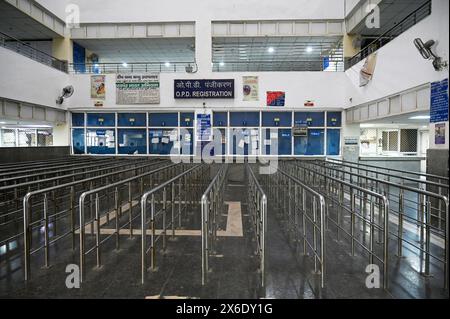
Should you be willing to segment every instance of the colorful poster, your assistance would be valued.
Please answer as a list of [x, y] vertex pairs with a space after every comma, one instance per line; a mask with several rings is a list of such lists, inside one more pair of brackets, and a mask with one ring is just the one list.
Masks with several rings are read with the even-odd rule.
[[268, 91], [267, 94], [267, 106], [282, 107], [286, 106], [285, 105], [285, 92], [279, 91]]
[[446, 143], [446, 124], [444, 123], [438, 123], [440, 124], [435, 124], [435, 144], [438, 145], [445, 145]]
[[259, 101], [259, 81], [257, 76], [244, 76], [243, 79], [243, 101]]
[[91, 78], [91, 98], [94, 99], [100, 100], [104, 100], [106, 95], [105, 80], [105, 76], [103, 75], [92, 75]]
[[377, 61], [377, 55], [378, 54], [374, 53], [372, 54], [366, 58], [365, 62], [361, 70], [360, 71], [360, 87], [366, 86], [371, 80], [372, 80], [376, 65]]
[[116, 104], [121, 105], [146, 104], [160, 104], [160, 85], [159, 74], [117, 74], [116, 79]]

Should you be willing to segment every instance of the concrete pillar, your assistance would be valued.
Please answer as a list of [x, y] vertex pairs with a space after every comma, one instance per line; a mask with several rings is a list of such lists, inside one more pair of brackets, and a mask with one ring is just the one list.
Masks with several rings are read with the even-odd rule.
[[73, 63], [73, 44], [72, 40], [68, 37], [63, 37], [65, 38], [54, 38], [52, 42], [52, 55], [56, 58], [62, 60], [68, 61], [69, 63]]
[[53, 145], [56, 146], [69, 146], [70, 144], [70, 129], [69, 120], [70, 116], [66, 113], [66, 122], [64, 123], [60, 123], [56, 124], [53, 128]]
[[350, 58], [354, 56], [359, 52], [361, 48], [359, 47], [355, 48], [353, 44], [355, 39], [357, 38], [357, 35], [353, 35], [345, 34], [343, 40], [343, 46], [344, 54], [344, 58]]
[[211, 20], [200, 19], [196, 21], [195, 28], [196, 37], [195, 40], [195, 52], [196, 60], [198, 68], [198, 73], [204, 74], [208, 74], [212, 73], [212, 65], [211, 67], [212, 59], [212, 31]]

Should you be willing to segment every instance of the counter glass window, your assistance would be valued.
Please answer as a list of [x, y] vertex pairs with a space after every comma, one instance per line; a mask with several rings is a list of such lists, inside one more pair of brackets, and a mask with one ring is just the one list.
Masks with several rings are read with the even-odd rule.
[[118, 129], [118, 136], [119, 142], [118, 148], [119, 154], [137, 155], [140, 154], [147, 154], [147, 148], [146, 129]]
[[86, 145], [87, 143], [87, 154], [116, 154], [115, 143], [115, 129], [88, 129], [87, 132]]

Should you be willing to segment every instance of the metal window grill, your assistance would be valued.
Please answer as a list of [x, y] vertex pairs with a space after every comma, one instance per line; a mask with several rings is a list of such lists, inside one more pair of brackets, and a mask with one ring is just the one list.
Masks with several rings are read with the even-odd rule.
[[1, 139], [1, 141], [0, 146], [5, 147], [15, 147], [16, 145], [16, 130], [14, 129], [1, 129], [1, 135], [0, 133]]
[[34, 129], [24, 129], [20, 128], [19, 130], [18, 128], [18, 141], [19, 147], [26, 147], [35, 146], [36, 144], [36, 130]]
[[51, 130], [37, 130], [37, 146], [52, 146], [53, 144], [53, 135]]

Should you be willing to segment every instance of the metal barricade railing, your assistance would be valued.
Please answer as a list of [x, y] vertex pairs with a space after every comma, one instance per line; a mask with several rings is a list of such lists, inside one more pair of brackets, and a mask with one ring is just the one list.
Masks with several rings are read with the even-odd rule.
[[[429, 276], [430, 272], [430, 262], [431, 258], [443, 264], [444, 270], [444, 289], [448, 289], [448, 265], [449, 247], [448, 243], [449, 233], [449, 222], [448, 224], [449, 205], [447, 197], [416, 188], [403, 185], [379, 179], [342, 170], [335, 168], [326, 167], [310, 162], [301, 162], [297, 161], [296, 165], [308, 170], [309, 173], [314, 176], [324, 176], [326, 180], [331, 178], [343, 182], [345, 181], [341, 174], [350, 174], [352, 178], [350, 182], [345, 182], [351, 185], [361, 185], [366, 187], [360, 187], [364, 189], [370, 188], [373, 191], [383, 195], [389, 202], [389, 215], [397, 220], [387, 220], [386, 228], [388, 231], [388, 235], [394, 237], [397, 241], [397, 254], [399, 257], [403, 256], [403, 245], [406, 244], [418, 251], [420, 255], [419, 260], [424, 259], [424, 263], [421, 262], [419, 272]], [[432, 214], [431, 199], [441, 201], [444, 210], [445, 222], [445, 229], [441, 230], [431, 223]], [[431, 242], [432, 234], [443, 240], [443, 246], [440, 252], [431, 252]], [[404, 235], [406, 229], [405, 222], [417, 227], [417, 231], [409, 231], [409, 237]], [[366, 198], [363, 196], [359, 196], [359, 207], [365, 207]], [[394, 231], [389, 230], [391, 225], [394, 227]], [[398, 191], [398, 194], [393, 194], [394, 189]], [[412, 202], [415, 206], [407, 206]], [[314, 178], [310, 183], [315, 183]], [[417, 202], [410, 199], [415, 198]]]
[[[431, 177], [427, 175], [426, 179], [418, 179], [406, 176], [399, 176], [398, 174], [402, 174], [400, 170], [396, 170], [397, 174], [393, 174], [388, 172], [383, 172], [377, 169], [366, 168], [364, 164], [355, 168], [354, 163], [344, 162], [339, 163], [334, 160], [330, 161], [319, 160], [315, 162], [322, 165], [329, 165], [330, 167], [335, 173], [340, 172], [343, 178], [353, 183], [353, 173], [374, 178], [374, 180], [362, 179], [365, 183], [364, 187], [374, 187], [370, 184], [375, 184], [375, 187], [378, 188], [379, 180], [383, 180], [392, 183], [424, 190], [444, 196], [449, 197], [449, 186], [443, 182], [445, 182], [445, 178], [439, 179], [438, 182], [427, 180], [432, 178], [434, 179], [437, 177]], [[430, 200], [431, 221], [440, 231], [445, 231], [445, 209], [443, 206], [443, 202], [439, 200]], [[391, 203], [401, 204], [400, 199], [401, 194], [397, 195], [390, 192], [389, 197]], [[412, 203], [411, 199], [406, 198], [402, 198], [402, 200]], [[419, 198], [415, 204], [415, 205], [419, 203]], [[408, 174], [412, 174], [409, 172], [402, 172]], [[417, 175], [421, 175], [419, 172]]]
[[[302, 166], [301, 162], [285, 162], [281, 165], [288, 168], [290, 175], [295, 176], [323, 195], [328, 199], [328, 204], [332, 204], [333, 206], [326, 205], [326, 225], [328, 230], [330, 222], [336, 227], [336, 236], [339, 241], [342, 233], [349, 238], [351, 249], [351, 253], [354, 257], [357, 244], [369, 255], [369, 260], [370, 264], [374, 264], [375, 259], [383, 265], [383, 287], [387, 290], [389, 279], [389, 238], [387, 233], [389, 217], [389, 200], [383, 195], [345, 181], [324, 174], [318, 171]], [[365, 206], [357, 208], [357, 198], [365, 197]], [[357, 223], [357, 218], [363, 225], [363, 230], [358, 232], [356, 227]], [[350, 215], [350, 221], [346, 223], [344, 218], [346, 214]], [[378, 233], [378, 247], [375, 242], [376, 233]], [[369, 218], [364, 214], [369, 209]], [[367, 229], [369, 238], [366, 242], [366, 237]], [[378, 214], [378, 220], [375, 218]]]
[[[96, 252], [96, 263], [97, 267], [101, 267], [102, 262], [101, 257], [101, 246], [114, 236], [116, 239], [116, 249], [119, 249], [120, 243], [119, 239], [121, 232], [126, 232], [131, 238], [136, 234], [139, 227], [138, 223], [141, 211], [140, 206], [140, 199], [147, 189], [151, 189], [165, 182], [185, 170], [186, 164], [171, 164], [142, 174], [134, 174], [133, 176], [108, 185], [85, 192], [80, 196], [79, 203], [80, 237], [80, 279], [82, 283], [85, 277], [85, 265], [87, 256], [91, 253]], [[101, 202], [101, 194], [111, 193], [114, 194], [113, 201], [105, 201]], [[88, 210], [85, 209], [88, 202], [94, 203], [94, 206], [90, 205]], [[102, 226], [113, 228], [105, 229], [106, 233], [102, 233]], [[88, 234], [92, 235], [89, 237], [85, 236]]]
[[[64, 200], [69, 200], [72, 193], [67, 187], [64, 191], [59, 191], [61, 186], [81, 180], [71, 173], [69, 179], [66, 175], [45, 180], [42, 184], [37, 181], [21, 184], [13, 185], [6, 187], [0, 187], [1, 192], [0, 213], [0, 246], [5, 246], [7, 251], [2, 257], [8, 258], [10, 254], [9, 248], [10, 244], [17, 248], [21, 243], [18, 242], [23, 234], [23, 210], [24, 198], [28, 193], [35, 192], [43, 194], [42, 190], [51, 188], [52, 190], [46, 199], [53, 202], [52, 208], [56, 211], [60, 207], [65, 205]], [[123, 168], [131, 167], [131, 169], [135, 169], [141, 161], [129, 161], [116, 166], [112, 166], [100, 169], [95, 171], [94, 177]], [[27, 202], [27, 210], [34, 213], [43, 210], [44, 198], [42, 195], [41, 197]], [[90, 174], [85, 175], [82, 173], [81, 177], [90, 177]], [[32, 218], [38, 215], [35, 214], [29, 218]], [[30, 219], [31, 224], [34, 220]], [[21, 188], [15, 188], [16, 186]], [[5, 195], [3, 192], [7, 192]]]
[[[25, 280], [30, 280], [31, 272], [30, 262], [31, 256], [44, 249], [45, 259], [44, 257], [45, 266], [49, 266], [49, 249], [51, 245], [72, 234], [72, 250], [76, 247], [75, 233], [79, 225], [77, 222], [75, 211], [79, 208], [77, 202], [80, 195], [88, 189], [92, 190], [98, 187], [112, 183], [118, 180], [126, 178], [152, 170], [160, 166], [167, 165], [168, 161], [157, 161], [150, 161], [146, 164], [138, 165], [141, 161], [136, 162], [135, 164], [128, 168], [114, 170], [101, 175], [58, 185], [51, 187], [37, 190], [26, 194], [22, 200], [23, 206], [22, 215], [20, 219], [15, 220], [15, 222], [20, 222], [23, 227], [7, 241], [17, 240], [23, 236], [24, 256], [24, 274]], [[62, 230], [58, 231], [56, 227], [57, 223], [61, 225]], [[91, 207], [95, 204], [93, 199], [89, 203]], [[43, 238], [41, 238], [40, 230], [42, 226], [43, 232]], [[66, 218], [70, 219], [65, 222], [58, 222]], [[38, 247], [33, 247], [34, 243], [38, 243]], [[109, 200], [111, 196], [105, 196]], [[52, 233], [50, 236], [50, 224]]]
[[265, 193], [249, 164], [247, 163], [246, 167], [248, 178], [248, 197], [247, 202], [249, 214], [251, 215], [256, 241], [256, 254], [260, 259], [260, 265], [259, 269], [261, 276], [261, 287], [265, 287], [265, 269], [266, 243], [267, 221], [267, 198]]
[[[142, 195], [140, 200], [141, 208], [141, 281], [144, 285], [147, 272], [147, 263], [148, 253], [150, 256], [150, 270], [156, 271], [156, 249], [158, 241], [162, 240], [162, 249], [166, 251], [168, 230], [169, 228], [171, 238], [175, 238], [176, 234], [176, 229], [182, 227], [182, 213], [187, 214], [188, 210], [194, 211], [200, 199], [200, 197], [209, 179], [210, 173], [209, 166], [204, 164], [198, 164], [154, 188]], [[148, 247], [147, 243], [148, 229], [150, 232], [150, 246]], [[150, 202], [150, 219], [147, 218], [148, 204]], [[157, 234], [157, 228], [161, 229]], [[167, 214], [169, 217], [169, 223]]]
[[304, 183], [301, 179], [297, 178], [282, 162], [274, 174], [261, 175], [263, 180], [263, 184], [269, 195], [270, 205], [276, 205], [276, 211], [280, 212], [279, 216], [282, 218], [288, 237], [289, 241], [294, 243], [297, 252], [298, 246], [301, 242], [301, 249], [305, 257], [309, 252], [313, 254], [314, 262], [314, 272], [321, 275], [321, 287], [325, 287], [326, 249], [326, 232], [325, 228], [326, 216], [326, 205], [324, 196]]
[[215, 252], [216, 247], [218, 218], [224, 209], [224, 194], [226, 183], [226, 179], [228, 171], [228, 165], [224, 164], [220, 169], [201, 197], [201, 229], [202, 243], [201, 247], [202, 253], [202, 285], [206, 284], [208, 280], [208, 273], [210, 269], [210, 265], [209, 260], [210, 254]]
[[59, 184], [102, 174], [102, 172], [108, 171], [129, 165], [134, 165], [141, 160], [125, 161], [119, 161], [111, 159], [110, 161], [100, 163], [103, 165], [89, 163], [86, 167], [84, 171], [70, 174], [66, 174], [42, 179], [25, 182], [22, 182], [2, 187], [0, 187], [0, 210], [3, 214], [12, 210], [20, 210], [19, 206], [21, 202], [21, 198], [27, 193], [36, 190], [53, 186]]
[[449, 183], [449, 177], [441, 176], [430, 174], [419, 172], [410, 171], [397, 169], [392, 168], [373, 165], [357, 162], [346, 161], [333, 158], [327, 158], [326, 162], [347, 164], [352, 166], [356, 168], [369, 168], [374, 170], [380, 173], [385, 172], [389, 174], [392, 173], [400, 173], [394, 175], [402, 175], [419, 177], [419, 178], [423, 177], [431, 180], [439, 184], [448, 185]]
[[64, 175], [65, 172], [72, 172], [72, 174], [76, 172], [85, 170], [88, 164], [94, 164], [98, 166], [102, 163], [106, 164], [112, 160], [110, 159], [105, 159], [96, 161], [88, 160], [81, 160], [75, 164], [67, 163], [63, 165], [54, 166], [50, 166], [44, 169], [37, 169], [32, 167], [20, 172], [14, 173], [16, 172], [6, 173], [4, 174], [0, 173], [1, 178], [0, 181], [0, 187], [17, 184], [24, 182], [28, 182], [36, 180], [48, 178], [54, 176], [59, 176]]
[[[33, 169], [33, 170], [42, 168], [44, 169], [50, 166], [55, 166], [63, 164], [78, 163], [80, 159], [79, 157], [67, 157], [63, 158], [55, 159], [51, 160], [33, 161], [28, 161], [16, 163], [9, 163], [0, 165], [0, 174], [5, 174], [11, 172], [28, 169]], [[86, 157], [85, 160], [88, 161], [100, 160], [100, 158], [90, 157]]]

